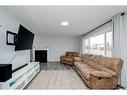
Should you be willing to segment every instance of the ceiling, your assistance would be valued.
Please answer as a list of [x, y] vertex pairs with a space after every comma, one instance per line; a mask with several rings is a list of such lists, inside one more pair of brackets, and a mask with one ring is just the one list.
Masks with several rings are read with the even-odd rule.
[[[120, 12], [125, 12], [123, 11], [127, 10], [127, 6], [5, 6], [3, 7], [12, 13], [12, 14], [16, 16], [26, 25], [30, 28], [30, 31], [40, 35], [62, 35], [75, 36], [79, 36], [93, 29], [111, 19], [112, 17]], [[62, 26], [59, 24], [63, 21], [67, 21], [69, 22], [69, 26]]]

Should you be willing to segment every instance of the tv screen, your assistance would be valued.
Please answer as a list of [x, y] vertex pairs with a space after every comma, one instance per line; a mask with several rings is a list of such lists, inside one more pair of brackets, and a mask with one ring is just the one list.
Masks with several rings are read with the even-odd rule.
[[19, 28], [18, 33], [17, 40], [15, 44], [16, 46], [15, 47], [15, 51], [22, 50], [32, 49], [33, 42], [34, 36], [35, 35], [24, 27], [25, 26], [20, 25]]

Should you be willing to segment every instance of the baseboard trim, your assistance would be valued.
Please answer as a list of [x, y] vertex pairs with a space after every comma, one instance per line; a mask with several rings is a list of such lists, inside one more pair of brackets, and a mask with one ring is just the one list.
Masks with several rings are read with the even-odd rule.
[[46, 63], [50, 63], [59, 62], [61, 61], [49, 61]]

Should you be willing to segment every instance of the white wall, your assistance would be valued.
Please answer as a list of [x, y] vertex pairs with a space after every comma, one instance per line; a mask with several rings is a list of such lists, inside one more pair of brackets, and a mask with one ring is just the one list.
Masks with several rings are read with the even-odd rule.
[[33, 48], [40, 49], [38, 48], [42, 49], [45, 48], [49, 48], [49, 60], [47, 61], [59, 61], [60, 59], [60, 55], [66, 54], [64, 53], [67, 51], [78, 51], [79, 53], [80, 49], [80, 37], [76, 37], [62, 36], [45, 36], [47, 35], [40, 36], [36, 35], [34, 41]]
[[[14, 65], [12, 65], [13, 69], [21, 65], [29, 62], [30, 58], [29, 53], [30, 55], [29, 51], [14, 51], [15, 47], [15, 46], [10, 45], [6, 45], [6, 32], [7, 30], [15, 33], [18, 33], [19, 24], [20, 24], [24, 25], [28, 30], [29, 28], [22, 23], [15, 15], [9, 12], [5, 9], [0, 8], [0, 64], [9, 64], [10, 62]], [[35, 39], [34, 42], [33, 47], [38, 49], [39, 48], [49, 48], [49, 60], [47, 61], [58, 61], [60, 56], [61, 55], [65, 53], [67, 51], [80, 51], [80, 38], [78, 37], [61, 36], [47, 36], [45, 35], [41, 36], [35, 35]]]
[[12, 67], [13, 69], [19, 66], [20, 66], [25, 63], [29, 62], [29, 53], [30, 55], [29, 51], [14, 51], [15, 47], [15, 46], [10, 45], [6, 45], [6, 32], [7, 30], [15, 33], [18, 33], [19, 24], [22, 24], [15, 16], [7, 11], [7, 10], [0, 8], [0, 64], [9, 64], [11, 62], [13, 64]]

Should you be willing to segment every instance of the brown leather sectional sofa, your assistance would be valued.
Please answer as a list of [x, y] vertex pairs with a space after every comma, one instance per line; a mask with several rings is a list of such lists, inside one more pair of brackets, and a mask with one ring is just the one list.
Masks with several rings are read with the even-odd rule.
[[65, 55], [60, 56], [60, 63], [65, 63], [66, 64], [73, 65], [74, 63], [74, 57], [79, 57], [79, 53], [77, 52], [69, 52], [69, 51], [65, 53]]
[[121, 59], [117, 58], [105, 57], [105, 56], [89, 54], [85, 54], [83, 57], [83, 58], [76, 57], [75, 59], [74, 66], [75, 68], [81, 76], [89, 88], [94, 89], [112, 89], [116, 88], [117, 84], [118, 84], [118, 80], [121, 70], [123, 62]]

